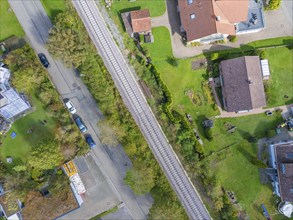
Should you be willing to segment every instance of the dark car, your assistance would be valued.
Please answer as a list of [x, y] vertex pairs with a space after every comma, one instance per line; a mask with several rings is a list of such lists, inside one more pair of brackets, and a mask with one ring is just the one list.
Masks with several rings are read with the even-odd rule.
[[50, 64], [46, 57], [43, 53], [39, 53], [41, 54], [38, 54], [40, 60], [42, 64], [45, 68], [49, 68], [50, 66]]
[[94, 141], [91, 136], [87, 136], [89, 137], [86, 137], [86, 140], [87, 144], [91, 147], [89, 148], [93, 148], [96, 147], [96, 143]]
[[81, 132], [86, 132], [87, 130], [86, 126], [85, 126], [80, 117], [76, 117], [75, 120], [75, 122]]

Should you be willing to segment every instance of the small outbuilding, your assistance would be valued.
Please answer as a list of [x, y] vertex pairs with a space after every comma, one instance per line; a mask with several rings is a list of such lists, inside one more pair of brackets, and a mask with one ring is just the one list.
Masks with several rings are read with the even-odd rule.
[[148, 9], [144, 9], [142, 10], [138, 10], [122, 13], [121, 15], [126, 31], [131, 37], [135, 37], [137, 35], [142, 35], [146, 36], [144, 38], [145, 42], [153, 42], [153, 37], [151, 34], [151, 21], [150, 14]]

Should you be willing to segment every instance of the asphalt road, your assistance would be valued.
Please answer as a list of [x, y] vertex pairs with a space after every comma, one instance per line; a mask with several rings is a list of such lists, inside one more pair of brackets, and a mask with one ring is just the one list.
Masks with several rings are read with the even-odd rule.
[[77, 114], [81, 116], [88, 129], [87, 133], [91, 134], [97, 145], [97, 146], [91, 153], [106, 177], [113, 186], [114, 192], [120, 200], [124, 202], [125, 206], [133, 219], [146, 219], [146, 215], [140, 206], [134, 194], [129, 187], [124, 184], [123, 180], [123, 176], [119, 171], [107, 153], [104, 146], [100, 142], [98, 136], [97, 123], [102, 116], [101, 112], [99, 111], [95, 101], [73, 68], [67, 68], [60, 62], [52, 59], [45, 47], [45, 43], [48, 37], [48, 32], [52, 25], [40, 1], [38, 0], [23, 1], [19, 0], [9, 0], [9, 3], [20, 23], [26, 34], [26, 39], [30, 44], [36, 53], [44, 53], [48, 59], [51, 65], [48, 71], [52, 81], [56, 88], [63, 98], [70, 98], [73, 102], [77, 110]]
[[190, 219], [211, 219], [209, 214], [195, 188], [191, 182], [175, 153], [169, 143], [151, 110], [143, 94], [129, 68], [129, 67], [115, 42], [104, 21], [94, 1], [72, 1], [86, 28], [97, 49], [101, 55], [105, 64], [111, 75], [125, 103], [145, 137], [150, 147], [181, 202], [185, 208]]

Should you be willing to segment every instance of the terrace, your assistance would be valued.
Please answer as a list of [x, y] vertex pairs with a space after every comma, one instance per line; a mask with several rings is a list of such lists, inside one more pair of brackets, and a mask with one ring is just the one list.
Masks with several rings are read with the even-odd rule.
[[236, 26], [236, 34], [243, 34], [257, 32], [264, 28], [265, 24], [264, 20], [263, 7], [262, 1], [249, 0], [248, 14], [248, 18], [247, 21], [238, 23]]

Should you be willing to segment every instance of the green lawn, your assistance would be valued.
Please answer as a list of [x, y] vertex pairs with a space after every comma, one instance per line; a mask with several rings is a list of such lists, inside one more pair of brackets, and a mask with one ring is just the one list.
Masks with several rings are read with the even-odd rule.
[[[243, 146], [240, 144], [232, 149], [230, 154], [223, 160], [217, 163], [212, 167], [219, 177], [222, 185], [226, 190], [234, 192], [236, 197], [239, 202], [240, 206], [248, 213], [251, 219], [263, 219], [261, 204], [264, 203], [270, 214], [276, 213], [276, 208], [274, 204], [274, 197], [272, 191], [271, 185], [262, 185], [259, 180], [259, 172], [257, 167], [250, 162], [245, 154], [252, 155], [256, 155], [257, 151], [257, 147], [252, 145], [253, 146]], [[280, 215], [274, 217], [274, 219], [279, 219]], [[243, 153], [241, 148], [244, 148], [244, 153]]]
[[[154, 38], [155, 40], [153, 44], [146, 44], [154, 64], [160, 72], [164, 81], [172, 94], [173, 100], [173, 108], [183, 113], [190, 113], [204, 142], [204, 149], [206, 156], [212, 152], [216, 152], [222, 149], [229, 148], [231, 152], [220, 161], [216, 163], [213, 159], [217, 154], [212, 155], [212, 168], [218, 176], [224, 189], [233, 191], [240, 202], [241, 207], [248, 213], [251, 219], [263, 219], [262, 212], [260, 207], [263, 202], [265, 204], [270, 213], [275, 213], [276, 208], [274, 202], [271, 185], [262, 185], [259, 180], [259, 173], [258, 168], [249, 161], [249, 156], [256, 156], [257, 152], [257, 147], [253, 144], [243, 145], [250, 136], [258, 138], [264, 137], [267, 130], [272, 129], [282, 120], [280, 115], [275, 114], [271, 117], [261, 114], [235, 118], [214, 118], [213, 141], [209, 142], [205, 137], [202, 122], [204, 118], [218, 115], [218, 112], [202, 98], [203, 102], [200, 105], [194, 104], [186, 94], [186, 91], [191, 90], [195, 93], [203, 96], [202, 83], [207, 81], [206, 69], [202, 69], [192, 70], [192, 61], [205, 56], [199, 56], [192, 58], [178, 60], [178, 66], [174, 67], [167, 62], [167, 57], [172, 55], [170, 37], [168, 30], [164, 27], [153, 28]], [[292, 80], [287, 80], [293, 76], [292, 65], [292, 51], [286, 48], [266, 49], [271, 69], [272, 81], [280, 81], [271, 87], [277, 96], [275, 104], [284, 105], [283, 93], [287, 90], [287, 95], [293, 94]], [[272, 44], [278, 45], [289, 38], [279, 38], [255, 42], [249, 44], [258, 47], [265, 46]], [[232, 134], [228, 134], [226, 125], [229, 124], [237, 127], [236, 131]], [[273, 219], [280, 219], [280, 215], [276, 215]], [[234, 49], [238, 54], [240, 49]]]
[[[25, 162], [29, 154], [31, 148], [39, 143], [43, 140], [47, 138], [53, 138], [54, 134], [53, 133], [56, 126], [56, 122], [52, 116], [48, 115], [40, 102], [34, 96], [31, 102], [36, 110], [22, 118], [19, 119], [13, 123], [12, 127], [7, 134], [5, 138], [2, 137], [3, 143], [0, 149], [0, 154], [2, 159], [4, 159], [8, 156], [12, 156], [15, 159], [19, 159]], [[17, 135], [13, 140], [10, 136], [12, 132], [16, 132]], [[46, 120], [47, 124], [43, 126], [40, 122], [40, 120]], [[33, 133], [27, 133], [28, 129], [33, 129]]]
[[[293, 88], [292, 84], [293, 80], [293, 57], [292, 48], [291, 50], [285, 47], [280, 48], [274, 48], [266, 49], [267, 57], [269, 63], [271, 75], [269, 91], [268, 100], [268, 106], [270, 107], [275, 106], [279, 106], [293, 103]], [[284, 95], [288, 95], [288, 98], [285, 98]]]
[[1, 0], [0, 3], [0, 19], [1, 23], [0, 32], [0, 41], [2, 41], [14, 35], [17, 36], [23, 36], [24, 34], [24, 32], [21, 27], [18, 21], [9, 5], [7, 0]]
[[252, 46], [256, 48], [272, 46], [287, 45], [291, 45], [292, 47], [293, 39], [293, 38], [289, 36], [287, 37], [283, 37], [273, 38], [262, 40], [255, 41], [248, 44], [248, 45]]
[[167, 57], [169, 57], [173, 56], [171, 44], [170, 34], [168, 29], [165, 27], [155, 27], [157, 28], [152, 28], [152, 32], [154, 36], [154, 43], [152, 43], [142, 44], [151, 52], [151, 56], [152, 60], [155, 64], [160, 62], [161, 61], [166, 61]]
[[47, 13], [47, 14], [52, 22], [58, 13], [62, 12], [66, 9], [66, 5], [64, 0], [41, 0], [42, 4], [44, 8]]

